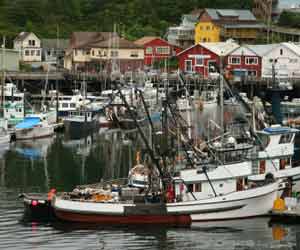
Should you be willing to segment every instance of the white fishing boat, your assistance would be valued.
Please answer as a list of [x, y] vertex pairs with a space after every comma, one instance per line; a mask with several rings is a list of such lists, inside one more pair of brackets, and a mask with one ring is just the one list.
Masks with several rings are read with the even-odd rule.
[[266, 128], [261, 131], [256, 132], [258, 136], [259, 140], [258, 157], [257, 161], [252, 164], [254, 164], [255, 174], [249, 177], [249, 180], [256, 181], [263, 181], [269, 178], [274, 178], [278, 179], [285, 180], [291, 179], [294, 185], [293, 190], [299, 192], [300, 190], [300, 165], [293, 166], [292, 162], [292, 158], [294, 155], [295, 149], [294, 147], [295, 137], [299, 130], [287, 127], [283, 127], [279, 125], [273, 125], [272, 127]]
[[[55, 197], [51, 202], [57, 217], [65, 221], [108, 224], [189, 224], [195, 221], [209, 221], [235, 219], [265, 215], [271, 210], [274, 201], [277, 195], [278, 183], [276, 182], [263, 186], [249, 189], [220, 196], [197, 200], [194, 199], [182, 201], [181, 193], [174, 192], [174, 199], [170, 196], [169, 202], [164, 202], [161, 198], [161, 194], [155, 195], [150, 195], [140, 194], [140, 189], [127, 187], [119, 188], [114, 187], [109, 190], [93, 188], [81, 191], [77, 189], [70, 193], [64, 193]], [[84, 196], [91, 199], [83, 199]]]
[[46, 118], [43, 114], [33, 114], [31, 115], [27, 115], [22, 122], [18, 123], [15, 128], [15, 135], [17, 140], [32, 139], [41, 138], [51, 136], [54, 134], [54, 125], [49, 123]]

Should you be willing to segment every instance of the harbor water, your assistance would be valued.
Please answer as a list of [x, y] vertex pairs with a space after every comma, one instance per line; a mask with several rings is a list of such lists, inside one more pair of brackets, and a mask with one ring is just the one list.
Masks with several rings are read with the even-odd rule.
[[[205, 223], [195, 223], [189, 227], [139, 226], [122, 227], [114, 226], [95, 226], [54, 221], [34, 221], [24, 217], [22, 199], [17, 198], [19, 194], [25, 192], [46, 192], [53, 187], [60, 191], [71, 191], [76, 185], [96, 182], [109, 179], [127, 177], [129, 168], [135, 164], [136, 151], [142, 147], [142, 143], [136, 131], [131, 131], [109, 130], [101, 129], [94, 133], [79, 137], [61, 133], [52, 138], [16, 142], [0, 149], [0, 249], [81, 249], [144, 249], [189, 249], [239, 249], [243, 250], [272, 249], [300, 249], [300, 225], [287, 225], [274, 223], [268, 218], [262, 218]], [[218, 113], [207, 112], [191, 118], [198, 120], [206, 116], [212, 115], [218, 120]], [[195, 133], [200, 134], [207, 128], [203, 125], [193, 127]], [[226, 122], [239, 112], [230, 112], [224, 118]]]

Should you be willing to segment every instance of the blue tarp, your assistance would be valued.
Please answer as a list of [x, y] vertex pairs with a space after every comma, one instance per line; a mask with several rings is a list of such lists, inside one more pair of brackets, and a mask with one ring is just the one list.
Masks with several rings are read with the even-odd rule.
[[41, 150], [36, 149], [32, 148], [16, 148], [16, 151], [24, 157], [30, 159], [38, 159], [42, 157], [42, 153]]
[[38, 117], [26, 117], [23, 121], [17, 124], [16, 127], [18, 129], [24, 129], [31, 128], [35, 126], [40, 122], [40, 118]]
[[297, 131], [297, 130], [289, 128], [290, 127], [271, 127], [267, 128], [264, 128], [264, 131], [270, 133], [280, 133], [293, 132]]

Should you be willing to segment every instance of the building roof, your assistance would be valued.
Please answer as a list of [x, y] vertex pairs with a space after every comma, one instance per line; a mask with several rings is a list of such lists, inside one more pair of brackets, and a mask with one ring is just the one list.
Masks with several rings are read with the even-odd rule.
[[260, 56], [264, 56], [271, 52], [272, 50], [280, 46], [283, 46], [287, 48], [299, 56], [300, 56], [300, 47], [297, 45], [293, 43], [289, 42], [285, 42], [283, 43], [272, 44], [256, 45], [247, 45], [248, 48], [252, 50]]
[[275, 48], [279, 46], [279, 44], [264, 44], [260, 45], [246, 45], [247, 47], [253, 51], [258, 55], [262, 57], [268, 53]]
[[41, 42], [42, 48], [45, 49], [59, 49], [64, 50], [68, 48], [69, 44], [69, 40], [67, 39], [42, 39]]
[[200, 43], [201, 46], [206, 48], [214, 53], [219, 56], [225, 56], [232, 52], [234, 50], [240, 46], [236, 43], [230, 40], [225, 42], [207, 43]]
[[117, 36], [118, 38], [118, 34], [114, 32], [73, 32], [71, 39], [71, 47], [74, 48], [81, 48], [88, 47], [89, 44], [104, 41], [109, 39], [112, 37]]
[[205, 10], [212, 19], [214, 21], [222, 21], [222, 19], [227, 18], [234, 18], [239, 20], [237, 21], [256, 21], [256, 19], [255, 17], [250, 10], [229, 9], [211, 9], [207, 8]]
[[299, 56], [300, 56], [300, 47], [293, 43], [289, 42], [285, 42], [280, 44], [286, 47], [292, 51]]
[[200, 43], [186, 49], [177, 54], [180, 55], [189, 50], [199, 45], [209, 50], [219, 56], [225, 56], [229, 54], [234, 50], [240, 46], [232, 40], [229, 40], [225, 42], [219, 42], [211, 43], [213, 42], [204, 43]]
[[110, 39], [94, 43], [90, 43], [88, 46], [88, 47], [93, 48], [107, 48], [126, 49], [143, 49], [143, 46], [135, 44], [134, 42], [127, 40], [123, 38], [119, 38], [114, 40], [114, 38], [110, 38]]
[[264, 24], [256, 23], [250, 23], [242, 24], [238, 23], [236, 24], [227, 24], [221, 25], [225, 28], [231, 28], [240, 29], [249, 28], [262, 29], [266, 27]]
[[145, 36], [133, 42], [138, 45], [139, 45], [143, 46], [141, 45], [145, 45], [145, 44], [154, 40], [157, 39], [163, 40], [162, 38], [154, 36]]
[[299, 0], [278, 0], [277, 3], [277, 7], [276, 5], [277, 9], [283, 10], [281, 9], [291, 9], [298, 8], [300, 7], [300, 3]]
[[[21, 53], [17, 50], [13, 49], [9, 49], [5, 48], [4, 51], [5, 54], [18, 54]], [[0, 50], [0, 54], [2, 54], [2, 47]], [[1, 62], [1, 58], [0, 60]]]
[[22, 41], [26, 39], [30, 34], [34, 34], [31, 32], [21, 32], [21, 34], [20, 32], [14, 40], [15, 41]]
[[230, 53], [231, 56], [242, 56], [240, 55], [249, 56], [259, 56], [258, 54], [246, 45], [243, 45], [235, 49], [231, 52]]

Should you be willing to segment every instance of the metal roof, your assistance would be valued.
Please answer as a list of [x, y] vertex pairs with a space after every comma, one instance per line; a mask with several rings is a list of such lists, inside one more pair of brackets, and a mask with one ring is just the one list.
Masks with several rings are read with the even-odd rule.
[[266, 27], [264, 24], [257, 23], [255, 24], [224, 24], [223, 27], [226, 28], [234, 28], [238, 29], [241, 28], [239, 29], [244, 28], [251, 28], [262, 29]]
[[250, 10], [231, 9], [211, 9], [207, 8], [205, 10], [212, 19], [218, 21], [222, 19], [222, 17], [238, 17], [238, 20], [241, 21], [256, 21], [256, 19], [255, 17]]
[[279, 9], [287, 9], [300, 7], [300, 1], [298, 0], [278, 0], [277, 6], [275, 6]]
[[262, 57], [263, 56], [269, 52], [270, 51], [279, 46], [279, 44], [264, 44], [262, 45], [247, 45], [247, 47], [253, 51], [258, 55]]

